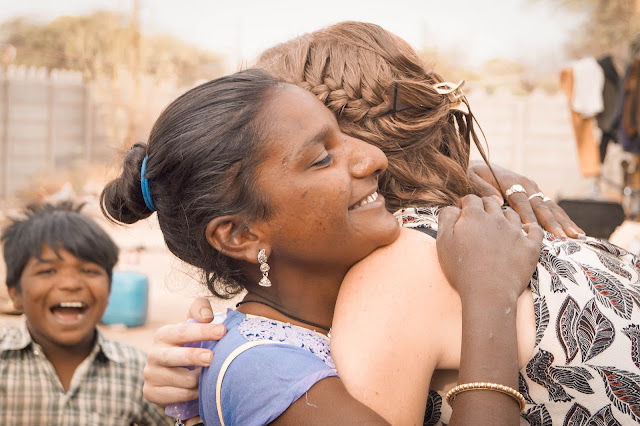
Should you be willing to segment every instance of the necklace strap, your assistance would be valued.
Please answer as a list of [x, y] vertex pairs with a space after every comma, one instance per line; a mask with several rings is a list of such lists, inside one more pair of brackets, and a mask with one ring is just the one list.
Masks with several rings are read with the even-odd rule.
[[249, 303], [255, 303], [264, 305], [273, 309], [285, 316], [291, 319], [308, 325], [314, 327], [319, 328], [327, 332], [331, 332], [331, 328], [329, 327], [305, 320], [285, 312], [281, 309], [269, 303], [257, 300], [244, 300], [246, 301], [241, 301], [236, 304], [236, 308], [244, 304]]

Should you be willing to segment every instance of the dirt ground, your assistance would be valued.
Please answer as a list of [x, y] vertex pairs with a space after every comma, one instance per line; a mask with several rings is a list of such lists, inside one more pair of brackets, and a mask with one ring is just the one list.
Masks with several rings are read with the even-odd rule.
[[[104, 220], [96, 208], [84, 211], [93, 216], [110, 233], [121, 249], [120, 262], [115, 269], [123, 271], [134, 271], [146, 274], [149, 280], [148, 314], [146, 323], [142, 326], [128, 328], [122, 325], [99, 326], [108, 336], [145, 350], [152, 344], [155, 331], [162, 325], [184, 321], [193, 297], [206, 294], [204, 287], [200, 284], [197, 275], [170, 253], [166, 247], [154, 216], [146, 221], [125, 227], [119, 227], [111, 224]], [[640, 251], [640, 222], [625, 221], [611, 236], [610, 241], [636, 254]], [[11, 309], [4, 285], [0, 285], [0, 313]], [[222, 311], [236, 303], [237, 299], [225, 301], [211, 299], [216, 313]], [[14, 315], [0, 314], [0, 327], [17, 323], [20, 316]], [[0, 281], [4, 283], [4, 264], [0, 261]]]

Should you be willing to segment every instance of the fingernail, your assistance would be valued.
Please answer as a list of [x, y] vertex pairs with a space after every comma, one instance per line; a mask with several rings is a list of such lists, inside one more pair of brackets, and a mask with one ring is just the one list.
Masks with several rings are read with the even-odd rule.
[[214, 315], [211, 309], [209, 308], [203, 308], [200, 310], [200, 314], [203, 320], [204, 319], [213, 319], [214, 317]]
[[206, 365], [210, 365], [212, 359], [213, 353], [211, 352], [204, 352], [199, 355], [199, 358], [202, 363]]

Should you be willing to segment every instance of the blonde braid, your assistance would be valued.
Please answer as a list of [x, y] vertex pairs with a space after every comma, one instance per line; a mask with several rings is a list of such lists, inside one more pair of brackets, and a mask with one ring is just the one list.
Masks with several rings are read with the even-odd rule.
[[447, 96], [439, 95], [432, 85], [444, 81], [439, 75], [427, 70], [415, 51], [403, 40], [376, 25], [356, 22], [343, 22], [303, 36], [268, 50], [260, 58], [257, 65], [266, 68], [274, 75], [312, 92], [334, 113], [343, 132], [378, 146], [390, 159], [388, 171], [381, 177], [381, 191], [385, 196], [390, 210], [413, 205], [451, 204], [472, 191], [467, 175], [471, 136], [476, 139], [469, 120], [462, 119], [459, 112], [450, 111], [450, 102]]

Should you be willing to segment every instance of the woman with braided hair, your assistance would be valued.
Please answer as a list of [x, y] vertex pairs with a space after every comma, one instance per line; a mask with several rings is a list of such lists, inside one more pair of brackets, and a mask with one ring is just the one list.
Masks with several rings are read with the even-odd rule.
[[[335, 114], [343, 130], [381, 148], [390, 160], [389, 168], [381, 180], [382, 190], [388, 194], [387, 204], [391, 212], [409, 205], [450, 205], [466, 194], [475, 192], [480, 195], [493, 196], [501, 201], [506, 194], [499, 193], [519, 183], [532, 195], [541, 192], [535, 182], [495, 166], [491, 167], [499, 179], [499, 185], [484, 161], [469, 163], [470, 144], [465, 140], [471, 138], [484, 158], [484, 153], [471, 123], [473, 119], [463, 98], [459, 98], [453, 109], [449, 98], [456, 96], [439, 75], [426, 67], [416, 52], [404, 40], [374, 24], [358, 22], [343, 22], [272, 47], [261, 54], [255, 66], [312, 92]], [[550, 200], [541, 203], [542, 197], [530, 200], [521, 193], [509, 198], [510, 206], [519, 213], [524, 223], [536, 222], [536, 217], [547, 231], [562, 237], [576, 237], [584, 232], [569, 219], [559, 206]]]
[[[380, 190], [403, 227], [396, 242], [379, 249], [352, 267], [343, 281], [333, 316], [331, 350], [340, 376], [349, 393], [394, 424], [430, 424], [452, 423], [468, 413], [458, 405], [464, 399], [486, 391], [490, 377], [469, 376], [466, 366], [491, 352], [469, 351], [469, 341], [493, 346], [497, 334], [475, 330], [486, 321], [515, 319], [517, 334], [517, 361], [512, 358], [516, 386], [526, 402], [521, 415], [522, 424], [628, 424], [640, 421], [640, 363], [637, 356], [640, 345], [640, 260], [610, 243], [579, 235], [534, 184], [514, 185], [501, 179], [504, 199], [514, 206], [530, 200], [542, 222], [556, 217], [560, 225], [548, 226], [536, 270], [514, 309], [477, 311], [470, 302], [484, 290], [455, 291], [447, 271], [456, 270], [460, 281], [472, 284], [492, 266], [469, 267], [471, 259], [498, 253], [483, 253], [471, 246], [459, 247], [461, 256], [438, 256], [434, 237], [441, 217], [439, 206], [457, 203], [476, 188], [467, 174], [471, 142], [480, 148], [469, 106], [458, 85], [444, 83], [438, 75], [428, 70], [407, 43], [374, 24], [345, 22], [297, 38], [266, 51], [259, 59], [258, 66], [313, 93], [334, 113], [343, 132], [380, 147], [389, 159], [389, 169], [380, 178]], [[163, 366], [187, 365], [201, 349], [172, 350], [177, 358], [157, 360], [170, 349], [159, 344], [149, 361], [148, 372], [161, 371]], [[185, 341], [171, 336], [170, 326], [161, 332], [163, 345], [172, 346]], [[492, 417], [493, 405], [475, 407], [478, 421]], [[148, 397], [161, 404], [169, 400], [154, 391], [150, 373]], [[207, 303], [199, 299], [191, 309], [194, 314]], [[494, 355], [499, 356], [504, 349], [495, 344]], [[173, 387], [179, 387], [176, 380], [164, 380]], [[495, 366], [485, 369], [488, 376]]]

